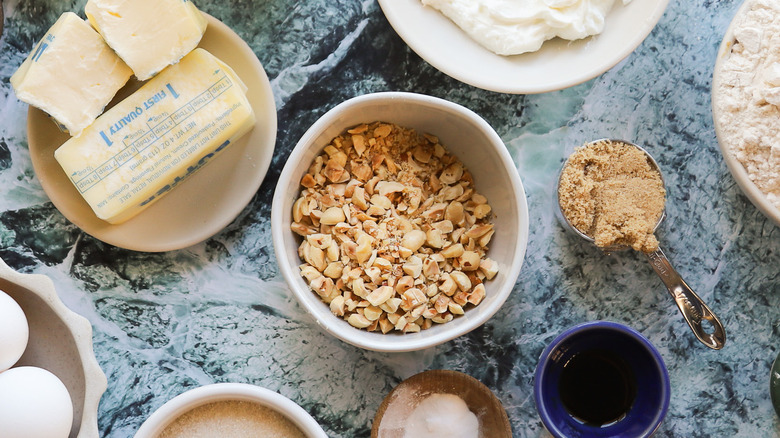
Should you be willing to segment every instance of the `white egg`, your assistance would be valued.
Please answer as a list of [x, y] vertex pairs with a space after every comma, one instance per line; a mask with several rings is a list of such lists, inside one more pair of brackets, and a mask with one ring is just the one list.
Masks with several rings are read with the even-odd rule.
[[0, 291], [0, 372], [5, 371], [16, 363], [22, 355], [26, 348], [29, 337], [29, 326], [23, 311], [16, 301], [3, 291]]
[[50, 372], [41, 368], [25, 366], [8, 369], [0, 374], [0, 435], [4, 438], [65, 438], [69, 436], [73, 421], [73, 406], [67, 389], [60, 379]]

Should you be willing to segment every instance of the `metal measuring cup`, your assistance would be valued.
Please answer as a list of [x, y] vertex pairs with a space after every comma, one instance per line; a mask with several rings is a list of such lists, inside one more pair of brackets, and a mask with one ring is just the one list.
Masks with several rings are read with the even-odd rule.
[[[724, 346], [726, 339], [725, 330], [717, 317], [695, 292], [687, 284], [673, 267], [660, 247], [651, 253], [644, 253], [654, 270], [661, 279], [696, 337], [707, 347], [718, 350]], [[572, 225], [561, 209], [559, 191], [560, 179], [569, 161], [568, 157], [558, 176], [555, 189], [555, 194], [558, 217], [568, 230], [595, 245], [595, 240]], [[644, 153], [652, 167], [657, 170], [665, 187], [663, 176], [657, 163], [647, 151], [634, 143], [622, 140], [610, 139], [603, 139], [587, 143], [585, 146], [602, 141], [621, 143], [635, 147]], [[600, 248], [607, 254], [628, 249], [628, 246], [613, 246], [606, 248]], [[653, 230], [655, 232], [665, 217], [665, 209], [660, 216]]]

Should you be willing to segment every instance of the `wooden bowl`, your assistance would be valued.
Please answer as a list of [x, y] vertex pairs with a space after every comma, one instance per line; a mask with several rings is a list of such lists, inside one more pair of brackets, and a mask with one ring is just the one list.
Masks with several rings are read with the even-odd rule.
[[435, 394], [452, 394], [460, 397], [478, 418], [480, 427], [480, 437], [491, 438], [512, 438], [512, 433], [510, 423], [502, 404], [489, 388], [476, 379], [464, 373], [448, 370], [430, 370], [413, 376], [403, 381], [390, 392], [383, 401], [374, 417], [371, 434], [371, 438], [403, 438], [404, 434], [405, 419], [409, 417], [417, 405], [428, 396]]

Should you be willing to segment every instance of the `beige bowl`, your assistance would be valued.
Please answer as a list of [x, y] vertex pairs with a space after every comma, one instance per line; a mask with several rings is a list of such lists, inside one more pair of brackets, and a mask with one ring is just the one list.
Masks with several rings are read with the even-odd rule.
[[[304, 134], [290, 155], [280, 176], [274, 196], [271, 215], [273, 242], [280, 269], [294, 295], [325, 331], [353, 345], [375, 351], [395, 352], [418, 350], [437, 345], [469, 332], [487, 321], [503, 304], [509, 296], [518, 277], [526, 249], [529, 221], [525, 193], [514, 164], [503, 142], [490, 125], [475, 113], [457, 104], [441, 99], [412, 93], [386, 92], [365, 95], [348, 100], [327, 112]], [[499, 273], [492, 280], [485, 282], [486, 297], [480, 304], [448, 323], [435, 325], [429, 329], [407, 334], [372, 332], [355, 328], [330, 312], [329, 308], [308, 286], [299, 273], [300, 258], [296, 252], [301, 239], [289, 229], [292, 219], [292, 206], [300, 191], [300, 181], [314, 159], [333, 138], [349, 127], [375, 121], [383, 121], [437, 136], [445, 147], [460, 159], [472, 174], [476, 190], [486, 196], [493, 209], [495, 233], [491, 241], [488, 256], [499, 264]]]
[[772, 204], [767, 197], [750, 178], [744, 167], [731, 153], [724, 137], [723, 128], [719, 120], [720, 116], [719, 102], [722, 97], [717, 91], [722, 83], [722, 66], [728, 58], [736, 40], [734, 34], [735, 28], [743, 15], [749, 11], [754, 2], [749, 0], [744, 2], [735, 15], [725, 34], [718, 51], [713, 74], [712, 87], [712, 106], [714, 126], [720, 150], [730, 172], [742, 191], [755, 206], [767, 217], [780, 227], [780, 210]]
[[100, 398], [107, 388], [107, 381], [94, 355], [92, 340], [92, 327], [88, 320], [68, 309], [58, 297], [52, 281], [44, 275], [24, 274], [15, 272], [0, 259], [0, 288], [18, 303], [24, 312], [29, 326], [29, 339], [26, 350], [15, 366], [33, 366], [45, 369], [56, 375], [65, 384], [73, 403], [73, 421], [69, 438], [91, 438], [98, 437], [98, 406]]
[[[43, 111], [31, 106], [28, 111], [27, 128], [30, 157], [34, 171], [43, 189], [54, 205], [66, 218], [88, 234], [108, 244], [135, 251], [158, 252], [178, 250], [206, 240], [226, 227], [240, 214], [255, 195], [265, 176], [273, 155], [277, 130], [276, 108], [269, 79], [252, 49], [228, 26], [208, 14], [203, 14], [208, 22], [208, 27], [198, 47], [207, 50], [232, 67], [248, 88], [247, 96], [258, 121], [252, 130], [154, 204], [137, 216], [121, 224], [110, 224], [98, 218], [70, 180], [54, 157], [54, 151], [70, 137], [60, 132]], [[141, 83], [132, 81], [118, 93], [116, 101], [140, 87]]]

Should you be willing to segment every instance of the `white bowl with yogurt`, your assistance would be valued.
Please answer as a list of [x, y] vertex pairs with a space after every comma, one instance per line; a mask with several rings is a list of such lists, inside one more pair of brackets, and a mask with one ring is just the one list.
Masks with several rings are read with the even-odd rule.
[[[632, 0], [625, 6], [618, 0], [605, 17], [605, 27], [599, 35], [572, 41], [557, 38], [547, 41], [537, 51], [509, 56], [496, 54], [477, 42], [455, 23], [434, 8], [425, 6], [421, 0], [379, 0], [379, 4], [391, 25], [412, 50], [440, 71], [462, 82], [487, 90], [506, 93], [525, 94], [539, 93], [557, 90], [578, 84], [593, 78], [608, 70], [635, 50], [651, 31], [664, 13], [669, 0]], [[587, 3], [574, 1], [569, 3], [587, 5]]]

